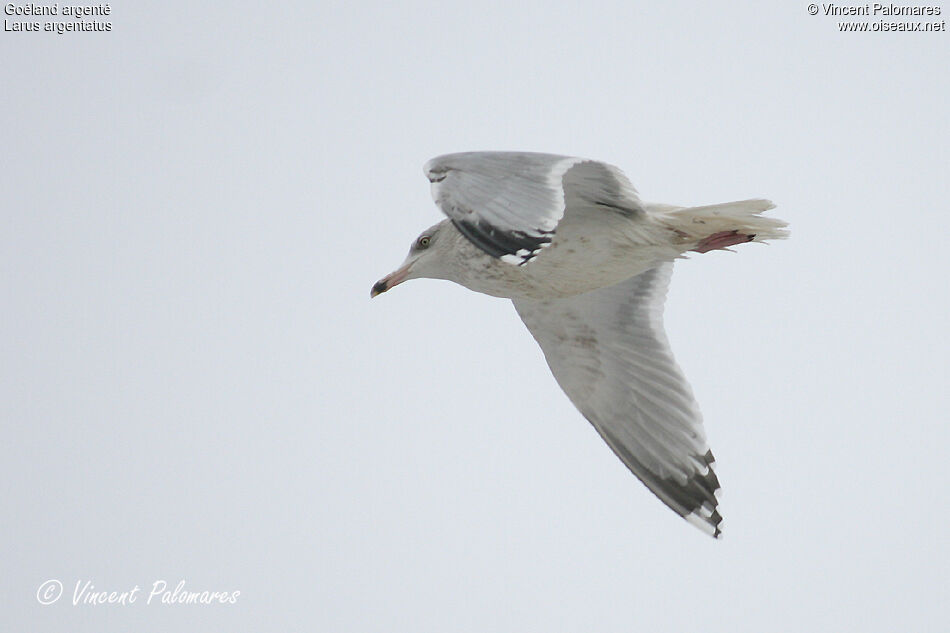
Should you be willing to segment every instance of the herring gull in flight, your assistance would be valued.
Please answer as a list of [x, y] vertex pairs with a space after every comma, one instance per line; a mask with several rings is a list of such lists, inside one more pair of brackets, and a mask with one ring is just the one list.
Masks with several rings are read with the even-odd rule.
[[424, 165], [434, 200], [447, 218], [423, 232], [413, 243], [401, 267], [372, 286], [373, 297], [411, 278], [449, 279], [474, 291], [511, 299], [518, 314], [537, 341], [558, 384], [624, 464], [669, 508], [717, 539], [722, 518], [717, 508], [719, 485], [697, 402], [672, 354], [662, 323], [663, 305], [674, 261], [691, 251], [702, 253], [743, 243], [788, 237], [784, 222], [760, 215], [775, 205], [758, 198], [695, 208], [643, 202], [621, 170], [602, 162], [547, 154], [515, 152], [469, 152], [439, 156]]

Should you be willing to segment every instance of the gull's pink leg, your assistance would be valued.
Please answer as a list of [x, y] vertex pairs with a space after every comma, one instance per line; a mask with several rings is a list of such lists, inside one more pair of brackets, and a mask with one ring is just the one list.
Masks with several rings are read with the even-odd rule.
[[724, 249], [730, 246], [751, 241], [755, 238], [755, 235], [741, 233], [737, 230], [719, 232], [702, 239], [693, 250], [700, 253], [705, 253], [713, 250]]

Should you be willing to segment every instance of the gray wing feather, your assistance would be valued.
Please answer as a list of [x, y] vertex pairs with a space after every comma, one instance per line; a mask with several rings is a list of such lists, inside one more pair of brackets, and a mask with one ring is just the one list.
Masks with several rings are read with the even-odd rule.
[[700, 411], [686, 380], [673, 357], [662, 324], [663, 306], [673, 264], [665, 263], [617, 285], [566, 298], [539, 301], [518, 299], [513, 304], [538, 343], [559, 385], [628, 468], [674, 511], [715, 537], [720, 535], [716, 493], [720, 486], [713, 469], [714, 460], [705, 440]]
[[509, 263], [521, 265], [526, 264], [551, 243], [559, 222], [573, 205], [598, 206], [608, 211], [630, 214], [642, 210], [632, 186], [618, 169], [603, 163], [578, 158], [536, 153], [500, 152], [470, 152], [440, 156], [429, 161], [423, 168], [432, 185], [432, 194], [436, 203], [466, 237], [486, 253]]

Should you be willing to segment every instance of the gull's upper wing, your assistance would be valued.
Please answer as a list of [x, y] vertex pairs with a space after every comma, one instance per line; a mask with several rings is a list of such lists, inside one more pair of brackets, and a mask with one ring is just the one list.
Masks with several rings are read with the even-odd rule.
[[578, 158], [536, 153], [500, 152], [469, 152], [439, 156], [427, 162], [423, 170], [432, 184], [432, 195], [438, 206], [470, 241], [486, 253], [509, 263], [522, 265], [530, 261], [552, 241], [555, 231], [567, 208], [574, 206], [592, 206], [629, 215], [643, 210], [634, 190], [620, 170], [606, 164]]
[[719, 537], [721, 517], [717, 509], [718, 480], [713, 470], [714, 460], [705, 440], [701, 415], [690, 388], [673, 357], [662, 324], [663, 306], [673, 264], [665, 263], [617, 285], [565, 298], [546, 300], [513, 300], [517, 311], [540, 346], [558, 384], [628, 468], [670, 508], [711, 535]]

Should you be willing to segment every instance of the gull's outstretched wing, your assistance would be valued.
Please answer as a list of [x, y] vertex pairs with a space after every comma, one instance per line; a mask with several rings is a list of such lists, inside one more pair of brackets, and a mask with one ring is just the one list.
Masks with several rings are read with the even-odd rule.
[[617, 168], [595, 161], [549, 154], [508, 152], [469, 152], [439, 156], [429, 161], [423, 168], [432, 185], [432, 195], [438, 206], [470, 241], [486, 253], [509, 263], [521, 265], [527, 263], [552, 241], [555, 231], [567, 208], [573, 206], [590, 206], [629, 215], [643, 211], [632, 185]]
[[617, 285], [566, 298], [546, 300], [513, 300], [517, 311], [540, 346], [558, 384], [628, 468], [670, 508], [711, 535], [719, 537], [721, 517], [717, 509], [718, 480], [713, 470], [714, 460], [705, 440], [701, 415], [690, 388], [673, 357], [662, 324], [663, 306], [673, 264], [665, 263]]

